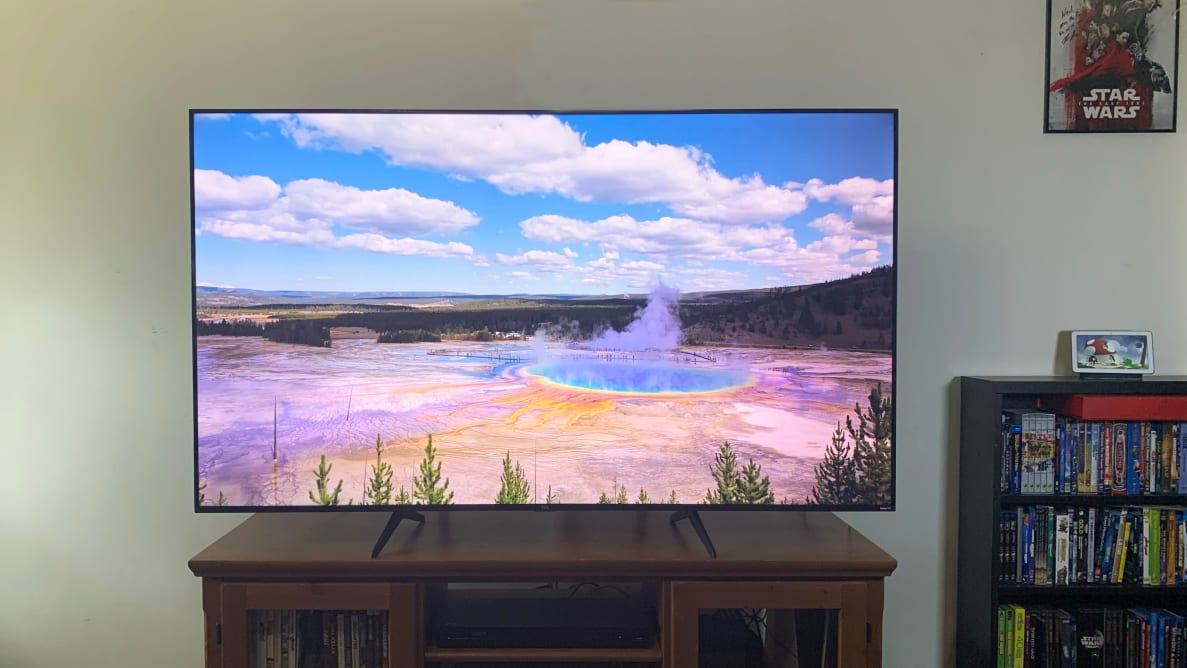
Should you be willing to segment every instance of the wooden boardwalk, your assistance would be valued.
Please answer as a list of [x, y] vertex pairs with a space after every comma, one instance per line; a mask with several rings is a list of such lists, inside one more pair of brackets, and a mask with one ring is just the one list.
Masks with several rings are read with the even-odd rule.
[[[515, 362], [521, 362], [528, 361], [528, 357], [507, 353], [494, 353], [482, 351], [472, 351], [461, 349], [442, 349], [429, 350], [428, 355], [491, 360]], [[717, 362], [716, 357], [711, 356], [696, 352], [676, 349], [670, 352], [681, 354], [711, 362]]]
[[428, 351], [429, 355], [443, 356], [503, 361], [518, 362], [527, 361], [528, 358], [516, 355], [500, 353], [494, 353], [470, 351], [459, 349], [437, 349]]

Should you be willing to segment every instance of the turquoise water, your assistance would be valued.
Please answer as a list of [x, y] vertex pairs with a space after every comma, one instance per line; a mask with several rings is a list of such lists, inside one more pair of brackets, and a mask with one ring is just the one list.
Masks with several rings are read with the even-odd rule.
[[676, 364], [652, 363], [609, 362], [570, 359], [532, 365], [526, 369], [526, 373], [543, 378], [556, 384], [588, 390], [628, 393], [695, 393], [717, 391], [746, 385], [750, 380], [750, 374], [746, 370], [732, 369], [687, 367]]

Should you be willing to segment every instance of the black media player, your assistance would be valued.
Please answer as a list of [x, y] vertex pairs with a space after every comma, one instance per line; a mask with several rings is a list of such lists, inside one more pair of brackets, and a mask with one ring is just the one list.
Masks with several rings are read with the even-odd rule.
[[652, 646], [655, 638], [656, 614], [653, 607], [631, 599], [601, 598], [514, 597], [508, 598], [486, 597], [452, 598], [432, 631], [436, 646], [444, 648], [547, 648], [570, 647], [603, 648], [643, 648]]

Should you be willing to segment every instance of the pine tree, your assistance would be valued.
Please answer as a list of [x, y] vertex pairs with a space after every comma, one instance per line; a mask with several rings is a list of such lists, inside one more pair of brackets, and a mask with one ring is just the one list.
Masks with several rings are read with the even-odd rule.
[[426, 455], [419, 466], [419, 474], [414, 480], [413, 496], [418, 502], [429, 505], [444, 505], [452, 503], [454, 493], [448, 490], [449, 478], [442, 480], [441, 473], [442, 463], [435, 460], [436, 452], [432, 442], [432, 437], [430, 433], [425, 451]]
[[846, 421], [848, 434], [854, 443], [853, 456], [857, 473], [857, 496], [860, 503], [875, 504], [890, 503], [892, 478], [892, 460], [891, 441], [893, 426], [891, 418], [891, 399], [882, 397], [881, 384], [871, 387], [868, 409], [864, 413], [859, 404], [854, 407], [860, 423], [855, 427], [850, 417]]
[[757, 464], [753, 459], [749, 459], [747, 465], [743, 467], [739, 490], [739, 503], [759, 505], [764, 504], [773, 504], [775, 499], [774, 495], [770, 488], [769, 476], [762, 476], [761, 465]]
[[737, 502], [738, 492], [741, 481], [738, 474], [736, 456], [730, 443], [726, 440], [720, 447], [718, 452], [715, 456], [715, 461], [711, 468], [711, 474], [716, 483], [716, 490], [709, 490], [705, 498], [705, 502], [711, 504], [728, 504]]
[[810, 302], [805, 298], [802, 309], [796, 322], [797, 327], [800, 331], [813, 336], [818, 336], [820, 326], [811, 309]]
[[[863, 410], [859, 404], [854, 406], [859, 422], [855, 425], [851, 417], [847, 417], [844, 430], [839, 425], [821, 463], [816, 466], [816, 485], [809, 502], [828, 504], [861, 504], [876, 505], [889, 503], [892, 474], [892, 461], [891, 438], [893, 429], [891, 400], [882, 396], [880, 384], [870, 390], [868, 409]], [[846, 434], [853, 443], [852, 449], [846, 439]]]
[[316, 505], [333, 506], [339, 505], [339, 495], [341, 491], [343, 482], [339, 480], [336, 487], [332, 493], [327, 492], [332, 465], [327, 465], [325, 459], [325, 455], [322, 453], [319, 467], [314, 472], [316, 477], [317, 493], [316, 497], [313, 491], [309, 491], [309, 497]]
[[[206, 499], [204, 492], [208, 484], [203, 483], [198, 487], [199, 495], [199, 499], [198, 501], [199, 505], [205, 505]], [[215, 502], [217, 506], [227, 506], [229, 502], [222, 491], [220, 491], [218, 498]]]
[[376, 450], [376, 462], [371, 468], [371, 475], [367, 480], [364, 491], [364, 503], [372, 505], [386, 505], [390, 504], [393, 487], [392, 482], [393, 471], [389, 463], [383, 462], [381, 458], [383, 449], [380, 435], [377, 433], [375, 452]]
[[547, 491], [545, 503], [548, 504], [554, 504], [558, 502], [558, 498], [553, 494], [550, 484]]
[[667, 503], [671, 504], [675, 504], [679, 503], [675, 490], [671, 490], [670, 496], [669, 497]]
[[395, 496], [392, 501], [394, 505], [413, 505], [414, 501], [413, 499], [404, 486], [401, 486], [398, 492]]
[[636, 500], [636, 504], [650, 504], [651, 502], [649, 496], [646, 491], [642, 488], [640, 488], [638, 496]]
[[495, 500], [495, 504], [525, 504], [529, 502], [530, 496], [530, 487], [523, 470], [517, 461], [512, 468], [509, 450], [503, 461], [503, 471], [500, 478], [501, 487]]
[[598, 504], [628, 504], [630, 501], [625, 485], [618, 485], [616, 481], [612, 488], [613, 497], [604, 492], [600, 493]]
[[830, 445], [826, 446], [825, 457], [815, 468], [816, 484], [809, 501], [821, 504], [840, 504], [852, 502], [856, 494], [856, 468], [849, 446], [846, 442], [844, 432], [838, 422]]

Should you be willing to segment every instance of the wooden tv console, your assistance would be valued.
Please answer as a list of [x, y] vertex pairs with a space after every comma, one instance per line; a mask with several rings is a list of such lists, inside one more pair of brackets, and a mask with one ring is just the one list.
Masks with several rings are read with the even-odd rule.
[[[880, 667], [884, 579], [897, 567], [894, 559], [830, 512], [700, 512], [719, 554], [711, 559], [688, 523], [669, 524], [669, 511], [651, 510], [513, 511], [425, 511], [425, 524], [403, 523], [375, 560], [369, 554], [388, 517], [387, 513], [266, 513], [254, 515], [190, 560], [190, 570], [202, 579], [207, 668], [247, 668], [250, 610], [385, 610], [391, 668], [467, 663], [612, 662], [679, 668], [697, 666], [700, 609], [836, 609], [839, 667]], [[425, 629], [436, 595], [451, 583], [531, 583], [535, 582], [631, 583], [655, 592], [658, 640], [648, 648], [435, 648]]]

